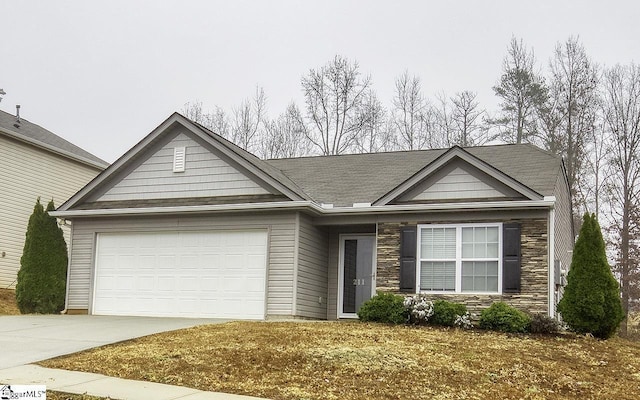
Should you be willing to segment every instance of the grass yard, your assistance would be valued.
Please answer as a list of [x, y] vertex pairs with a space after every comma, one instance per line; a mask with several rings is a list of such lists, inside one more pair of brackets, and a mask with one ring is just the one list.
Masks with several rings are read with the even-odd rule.
[[243, 394], [276, 399], [614, 399], [638, 399], [640, 395], [640, 343], [617, 338], [607, 341], [565, 335], [557, 336], [522, 336], [480, 331], [378, 325], [353, 322], [305, 322], [295, 323], [273, 322], [232, 322], [155, 335], [43, 362], [42, 366], [100, 373], [112, 376], [186, 386], [204, 390]]
[[0, 315], [16, 315], [20, 314], [20, 313], [15, 300], [15, 290], [9, 289], [0, 289]]

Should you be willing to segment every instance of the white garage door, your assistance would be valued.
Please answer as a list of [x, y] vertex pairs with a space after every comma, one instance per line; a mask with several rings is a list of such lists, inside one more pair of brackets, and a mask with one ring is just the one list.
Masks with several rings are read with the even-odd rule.
[[97, 240], [95, 281], [92, 313], [100, 315], [119, 315], [264, 319], [265, 307], [267, 232], [263, 230], [243, 231], [171, 232], [99, 234]]

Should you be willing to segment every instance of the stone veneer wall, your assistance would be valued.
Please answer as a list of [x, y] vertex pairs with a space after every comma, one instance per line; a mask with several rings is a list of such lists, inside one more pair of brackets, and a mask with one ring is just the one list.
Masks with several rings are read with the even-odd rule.
[[[466, 304], [469, 312], [477, 314], [496, 301], [503, 301], [519, 309], [533, 313], [548, 313], [548, 272], [547, 219], [509, 219], [495, 222], [521, 222], [522, 263], [521, 276], [521, 293], [517, 294], [489, 295], [441, 294], [430, 295], [435, 299], [440, 298]], [[377, 237], [377, 273], [376, 284], [377, 290], [402, 294], [409, 294], [400, 292], [399, 287], [400, 268], [399, 264], [400, 240], [400, 227], [410, 223], [379, 223]], [[429, 222], [429, 224], [439, 224], [456, 223], [448, 221]]]

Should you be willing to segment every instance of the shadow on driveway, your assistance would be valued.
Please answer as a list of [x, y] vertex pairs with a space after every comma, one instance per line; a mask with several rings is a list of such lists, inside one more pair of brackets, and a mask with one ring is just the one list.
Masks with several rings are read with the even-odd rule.
[[224, 323], [228, 320], [210, 319], [135, 317], [78, 315], [22, 315], [18, 316], [0, 316], [0, 369], [27, 364], [100, 346], [152, 334], [202, 325]]

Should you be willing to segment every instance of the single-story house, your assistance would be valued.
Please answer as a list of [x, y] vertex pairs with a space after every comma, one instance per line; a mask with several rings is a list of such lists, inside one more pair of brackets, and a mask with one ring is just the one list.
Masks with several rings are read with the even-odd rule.
[[[58, 206], [67, 200], [109, 165], [106, 162], [46, 129], [21, 117], [18, 106], [15, 115], [0, 110], [0, 208], [0, 221], [2, 228], [0, 235], [0, 288], [10, 288], [15, 286], [24, 244], [28, 221], [38, 197], [40, 197], [45, 206], [51, 199]], [[69, 230], [64, 229], [66, 239], [69, 243]]]
[[528, 144], [266, 160], [261, 160], [176, 112], [53, 213], [73, 223], [66, 303], [67, 312], [118, 315], [240, 318], [245, 319], [303, 318], [332, 319], [355, 317], [359, 306], [378, 291], [426, 294], [466, 303], [475, 312], [500, 299], [526, 311], [555, 315], [565, 267], [569, 265], [573, 239], [571, 209], [566, 173], [561, 158]]

